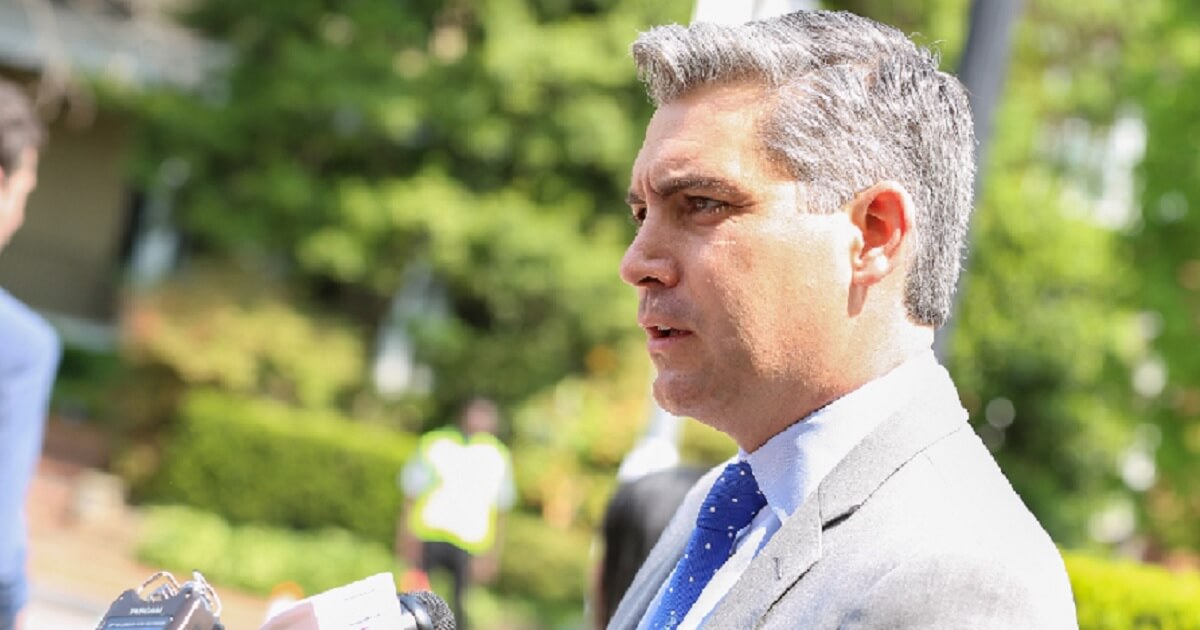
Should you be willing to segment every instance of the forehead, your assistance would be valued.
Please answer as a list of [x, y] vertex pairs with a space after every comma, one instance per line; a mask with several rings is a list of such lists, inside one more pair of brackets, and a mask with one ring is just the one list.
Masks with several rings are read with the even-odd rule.
[[644, 142], [633, 167], [633, 187], [653, 186], [654, 181], [699, 171], [709, 175], [737, 180], [758, 179], [767, 175], [768, 163], [759, 138], [758, 125], [764, 109], [765, 91], [759, 87], [746, 85], [723, 85], [698, 88], [658, 108], [647, 127]]

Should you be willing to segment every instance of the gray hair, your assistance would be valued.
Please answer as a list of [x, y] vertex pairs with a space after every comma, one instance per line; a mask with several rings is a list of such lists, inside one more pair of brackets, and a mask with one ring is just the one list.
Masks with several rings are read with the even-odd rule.
[[764, 85], [773, 101], [773, 110], [760, 122], [758, 132], [769, 159], [806, 186], [808, 212], [831, 214], [871, 185], [887, 179], [898, 181], [910, 194], [916, 207], [916, 249], [905, 284], [905, 304], [909, 317], [922, 325], [941, 326], [949, 316], [973, 199], [974, 134], [966, 91], [957, 79], [939, 70], [937, 57], [892, 28], [847, 12], [805, 11], [735, 26], [700, 23], [687, 27], [675, 25], [656, 27], [642, 34], [631, 48], [640, 75], [654, 104], [659, 107], [702, 85], [747, 82]]
[[9, 174], [18, 167], [22, 153], [29, 148], [40, 148], [45, 140], [45, 129], [36, 115], [28, 98], [18, 87], [10, 82], [0, 79], [0, 169]]

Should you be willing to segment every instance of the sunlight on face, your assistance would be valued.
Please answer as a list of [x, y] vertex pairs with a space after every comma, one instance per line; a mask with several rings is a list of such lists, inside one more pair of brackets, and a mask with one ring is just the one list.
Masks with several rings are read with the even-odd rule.
[[648, 351], [658, 371], [654, 387], [656, 397], [666, 410], [696, 418], [734, 436], [743, 446], [758, 440], [753, 427], [764, 417], [796, 413], [820, 397], [828, 344], [837, 344], [835, 321], [844, 316], [849, 274], [849, 258], [838, 255], [840, 239], [846, 238], [844, 214], [816, 215], [802, 211], [803, 186], [771, 166], [755, 133], [763, 95], [752, 87], [726, 86], [700, 89], [660, 108], [653, 117], [633, 169], [629, 201], [639, 231], [622, 260], [622, 279], [639, 289], [639, 323], [648, 333]]

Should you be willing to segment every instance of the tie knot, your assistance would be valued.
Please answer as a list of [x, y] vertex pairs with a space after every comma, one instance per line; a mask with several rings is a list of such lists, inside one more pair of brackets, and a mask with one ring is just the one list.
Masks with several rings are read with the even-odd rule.
[[727, 465], [710, 490], [697, 517], [697, 527], [714, 531], [737, 531], [747, 526], [766, 503], [748, 462], [737, 462]]

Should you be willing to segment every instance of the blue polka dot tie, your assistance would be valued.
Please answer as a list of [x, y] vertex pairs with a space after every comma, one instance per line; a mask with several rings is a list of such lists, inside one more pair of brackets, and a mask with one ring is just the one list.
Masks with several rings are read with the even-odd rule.
[[727, 466], [712, 487], [699, 512], [696, 525], [687, 546], [647, 627], [656, 630], [677, 628], [712, 577], [733, 553], [736, 534], [748, 525], [766, 503], [748, 463], [738, 462]]

